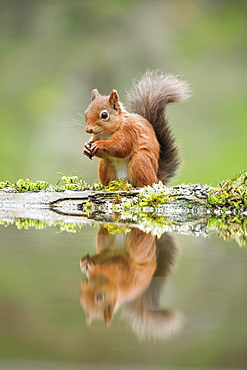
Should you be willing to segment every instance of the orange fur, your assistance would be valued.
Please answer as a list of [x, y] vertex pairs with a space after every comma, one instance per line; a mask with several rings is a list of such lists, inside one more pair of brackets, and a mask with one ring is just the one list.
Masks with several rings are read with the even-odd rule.
[[92, 91], [92, 101], [85, 113], [86, 123], [86, 132], [92, 134], [91, 139], [84, 144], [83, 153], [91, 159], [95, 156], [100, 158], [98, 173], [102, 185], [108, 185], [110, 181], [118, 179], [125, 179], [135, 186], [151, 185], [160, 181], [166, 183], [173, 175], [179, 165], [178, 152], [175, 141], [164, 115], [164, 110], [167, 104], [171, 102], [181, 101], [189, 97], [187, 83], [179, 81], [176, 77], [155, 72], [147, 72], [134, 86], [129, 95], [129, 103], [134, 113], [129, 113], [121, 103], [116, 90], [112, 90], [110, 96], [101, 96], [96, 89]]
[[[157, 176], [159, 153], [159, 145], [152, 126], [147, 120], [140, 116], [128, 113], [119, 103], [118, 108], [114, 108], [116, 103], [111, 104], [110, 97], [97, 96], [91, 103], [86, 112], [86, 131], [92, 134], [91, 140], [84, 145], [84, 153], [90, 152], [91, 156], [96, 156], [100, 158], [98, 173], [100, 180], [103, 185], [108, 185], [110, 181], [120, 178], [125, 178], [131, 183], [136, 186], [150, 185], [154, 183], [158, 182]], [[100, 112], [107, 111], [110, 117], [106, 120], [100, 119]], [[118, 102], [117, 94], [116, 98]]]
[[92, 257], [88, 256], [83, 257], [80, 262], [81, 270], [87, 273], [88, 279], [82, 281], [81, 288], [81, 303], [85, 310], [88, 324], [95, 318], [103, 318], [108, 325], [111, 321], [113, 314], [123, 302], [131, 301], [142, 294], [146, 290], [149, 285], [156, 268], [156, 251], [155, 236], [150, 234], [146, 234], [138, 229], [133, 229], [126, 235], [112, 235], [108, 233], [107, 229], [100, 227], [97, 238], [98, 253]]

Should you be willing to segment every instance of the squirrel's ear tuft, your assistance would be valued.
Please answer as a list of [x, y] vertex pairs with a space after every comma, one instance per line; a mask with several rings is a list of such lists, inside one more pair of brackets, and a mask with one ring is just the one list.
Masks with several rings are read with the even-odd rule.
[[86, 321], [87, 325], [91, 325], [92, 319], [92, 318], [89, 312], [86, 312]]
[[107, 308], [106, 306], [103, 312], [104, 322], [105, 320], [106, 325], [109, 325], [111, 322], [112, 318], [115, 305], [115, 302], [111, 302], [113, 303], [107, 305]]
[[112, 90], [112, 91], [109, 97], [109, 102], [113, 108], [113, 109], [118, 110], [120, 107], [119, 101], [119, 97], [117, 92], [116, 90]]
[[99, 98], [101, 96], [97, 89], [93, 89], [95, 90], [92, 90], [91, 97], [92, 102], [94, 100], [97, 98]]

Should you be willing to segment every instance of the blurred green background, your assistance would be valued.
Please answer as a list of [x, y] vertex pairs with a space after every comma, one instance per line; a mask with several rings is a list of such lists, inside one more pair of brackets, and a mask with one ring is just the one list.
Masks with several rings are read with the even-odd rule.
[[183, 163], [180, 172], [173, 183], [198, 182], [215, 185], [220, 181], [246, 169], [247, 147], [246, 142], [247, 84], [247, 2], [238, 0], [233, 1], [201, 0], [162, 1], [154, 0], [83, 0], [79, 1], [9, 0], [0, 2], [0, 87], [1, 91], [0, 108], [1, 131], [0, 160], [0, 180], [14, 182], [19, 178], [31, 178], [36, 181], [41, 179], [54, 183], [59, 179], [58, 170], [68, 175], [74, 172], [90, 183], [97, 181], [97, 158], [92, 161], [82, 155], [82, 145], [90, 137], [84, 131], [84, 120], [81, 116], [89, 103], [91, 90], [97, 87], [101, 93], [108, 94], [114, 87], [120, 94], [121, 100], [125, 102], [125, 91], [129, 89], [133, 80], [141, 76], [147, 69], [160, 69], [166, 72], [179, 74], [190, 83], [194, 95], [186, 104], [168, 106], [167, 113], [181, 148]]

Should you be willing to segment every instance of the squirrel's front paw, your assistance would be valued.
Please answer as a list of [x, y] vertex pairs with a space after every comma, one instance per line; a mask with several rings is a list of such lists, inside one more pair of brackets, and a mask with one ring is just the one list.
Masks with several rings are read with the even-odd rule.
[[87, 272], [88, 268], [89, 255], [85, 255], [87, 256], [82, 257], [80, 261], [80, 267], [82, 272]]
[[83, 147], [83, 154], [87, 156], [88, 158], [92, 159], [93, 155], [94, 155], [91, 150], [91, 146], [93, 142], [94, 141], [89, 141], [85, 143]]
[[93, 262], [91, 257], [90, 257], [88, 253], [87, 255], [81, 258], [80, 263], [80, 268], [82, 272], [87, 273], [89, 269], [90, 270], [94, 265], [94, 262]]
[[96, 155], [97, 152], [98, 155], [96, 156], [100, 156], [99, 153], [100, 155], [99, 151], [103, 149], [102, 145], [100, 141], [95, 141], [97, 142], [93, 142], [90, 147], [90, 150], [92, 154], [92, 156]]

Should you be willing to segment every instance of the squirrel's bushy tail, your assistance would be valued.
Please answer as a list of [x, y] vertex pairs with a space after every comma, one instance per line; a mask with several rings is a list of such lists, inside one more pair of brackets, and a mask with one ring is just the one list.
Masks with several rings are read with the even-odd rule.
[[140, 80], [136, 82], [131, 90], [128, 94], [128, 101], [131, 111], [145, 117], [152, 125], [154, 129], [161, 148], [159, 162], [158, 179], [165, 183], [171, 178], [178, 167], [179, 163], [178, 149], [173, 135], [165, 117], [164, 111], [167, 104], [171, 102], [180, 102], [187, 99], [190, 95], [188, 83], [178, 80], [177, 77], [170, 75], [166, 75], [158, 71], [147, 71]]

